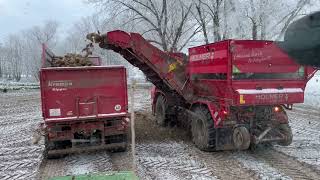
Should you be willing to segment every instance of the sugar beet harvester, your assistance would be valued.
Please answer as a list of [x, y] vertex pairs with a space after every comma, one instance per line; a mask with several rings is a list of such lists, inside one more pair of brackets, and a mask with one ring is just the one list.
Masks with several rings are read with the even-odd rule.
[[[55, 59], [55, 55], [43, 45], [43, 52], [42, 57], [44, 66], [40, 72], [40, 80], [42, 109], [44, 121], [42, 130], [45, 132], [46, 148], [48, 151], [48, 158], [60, 157], [61, 155], [83, 151], [87, 151], [105, 149], [116, 151], [125, 151], [127, 144], [127, 138], [128, 108], [126, 70], [123, 66], [110, 66], [106, 67], [102, 66], [63, 67], [48, 67]], [[93, 64], [101, 62], [95, 57], [89, 57]]]
[[227, 40], [211, 44], [190, 48], [188, 57], [181, 53], [172, 53], [164, 52], [152, 45], [139, 34], [120, 31], [111, 31], [101, 36], [93, 33], [86, 35], [88, 39], [98, 43], [101, 48], [110, 49], [120, 54], [130, 63], [139, 68], [156, 87], [152, 92], [153, 110], [158, 124], [163, 125], [174, 122], [186, 123], [191, 129], [193, 141], [199, 149], [207, 151], [235, 149], [247, 149], [250, 145], [254, 146], [263, 143], [276, 143], [286, 146], [292, 142], [292, 134], [285, 109], [292, 109], [292, 104], [304, 102], [304, 90], [307, 82], [315, 73], [314, 68], [298, 65], [271, 41], [233, 40]]

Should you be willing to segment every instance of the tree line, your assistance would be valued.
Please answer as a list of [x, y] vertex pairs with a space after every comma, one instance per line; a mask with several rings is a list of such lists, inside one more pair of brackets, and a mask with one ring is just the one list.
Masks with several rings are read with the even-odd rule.
[[[85, 35], [91, 32], [105, 32], [116, 29], [141, 33], [145, 38], [156, 46], [165, 51], [181, 51], [185, 52], [187, 48], [197, 45], [206, 44], [226, 39], [281, 40], [283, 34], [291, 22], [297, 18], [316, 10], [319, 4], [318, 0], [86, 0], [86, 3], [95, 5], [97, 12], [89, 16], [82, 18], [73, 24], [66, 34], [62, 35], [58, 34], [59, 24], [55, 21], [48, 21], [41, 26], [36, 26], [18, 33], [9, 35], [0, 46], [0, 77], [19, 81], [22, 75], [32, 76], [36, 80], [38, 80], [38, 74], [41, 64], [41, 44], [45, 43], [59, 54], [69, 53], [80, 53], [86, 44]], [[129, 68], [129, 73], [133, 74], [137, 71], [118, 55], [114, 53], [96, 48], [95, 53], [103, 58], [105, 64], [124, 64]]]

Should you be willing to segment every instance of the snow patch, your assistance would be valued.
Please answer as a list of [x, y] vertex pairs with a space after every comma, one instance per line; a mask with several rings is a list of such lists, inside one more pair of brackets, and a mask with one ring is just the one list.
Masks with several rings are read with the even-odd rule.
[[311, 106], [318, 107], [320, 107], [320, 72], [319, 72], [307, 83], [305, 91], [305, 99], [304, 104]]

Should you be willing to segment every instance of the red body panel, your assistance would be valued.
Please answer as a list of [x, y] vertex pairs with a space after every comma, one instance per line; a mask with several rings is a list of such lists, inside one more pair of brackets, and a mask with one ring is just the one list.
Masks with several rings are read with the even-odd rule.
[[104, 118], [118, 116], [126, 116], [127, 112], [127, 94], [126, 71], [124, 67], [120, 66], [116, 67], [96, 67], [48, 68], [41, 69], [41, 90], [43, 115], [45, 122], [77, 121], [79, 120], [88, 119]]
[[[178, 105], [186, 107], [196, 103], [204, 103], [209, 109], [211, 113], [218, 112], [223, 122], [223, 114], [220, 113], [227, 110], [233, 106], [248, 106], [267, 105], [271, 106], [283, 104], [303, 103], [304, 90], [307, 82], [313, 75], [315, 70], [310, 67], [302, 66], [297, 64], [285, 53], [271, 41], [241, 40], [227, 40], [215, 43], [189, 48], [189, 59], [184, 61], [185, 57], [178, 53], [169, 53], [162, 51], [143, 38], [140, 34], [134, 33], [128, 33], [121, 31], [112, 31], [102, 36], [103, 41], [99, 44], [101, 48], [111, 49], [120, 54], [132, 64], [140, 68], [151, 82], [158, 88], [154, 93], [162, 93], [168, 97], [167, 102], [173, 106]], [[219, 110], [210, 109], [209, 101], [216, 104]], [[213, 118], [217, 125], [216, 118]], [[175, 102], [170, 102], [172, 98]]]
[[294, 72], [298, 71], [300, 66], [296, 63], [285, 53], [279, 48], [271, 41], [258, 41], [246, 40], [236, 41], [236, 40], [230, 42], [233, 49], [232, 56], [233, 64], [242, 72], [248, 72], [255, 73], [253, 72], [270, 73], [277, 73]]
[[[265, 105], [282, 104], [303, 103], [304, 88], [307, 82], [313, 74], [315, 70], [308, 67], [301, 66], [297, 64], [285, 53], [270, 41], [234, 40], [227, 40], [220, 42], [202, 46], [190, 48], [189, 51], [190, 56], [189, 61], [189, 70], [188, 74], [192, 77], [196, 75], [200, 77], [204, 74], [209, 74], [213, 76], [197, 79], [196, 84], [201, 84], [197, 93], [202, 96], [212, 96], [218, 99], [226, 99], [230, 105]], [[240, 95], [246, 100], [240, 102]]]

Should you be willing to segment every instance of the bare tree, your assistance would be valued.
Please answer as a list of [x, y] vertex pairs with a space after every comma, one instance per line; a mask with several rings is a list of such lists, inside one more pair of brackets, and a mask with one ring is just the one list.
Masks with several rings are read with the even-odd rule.
[[48, 21], [42, 26], [35, 26], [32, 28], [26, 31], [27, 35], [28, 38], [32, 40], [36, 40], [38, 43], [39, 44], [45, 43], [52, 47], [56, 45], [57, 39], [57, 35], [58, 23], [55, 21]]
[[[306, 6], [306, 5], [310, 4], [310, 0], [300, 0], [295, 3], [292, 1], [285, 1], [263, 0], [246, 0], [237, 3], [242, 5], [243, 13], [249, 21], [249, 25], [251, 28], [251, 39], [262, 39], [275, 38], [275, 33], [277, 37], [278, 40], [283, 34], [289, 25], [301, 12]], [[245, 22], [241, 24], [245, 25]], [[241, 13], [241, 8], [239, 12]]]
[[105, 8], [109, 8], [110, 6], [118, 8], [117, 9], [117, 17], [125, 14], [126, 15], [132, 13], [132, 17], [130, 17], [127, 23], [134, 23], [140, 33], [144, 34], [148, 39], [149, 41], [158, 45], [165, 51], [179, 51], [183, 49], [187, 44], [196, 34], [200, 32], [200, 28], [192, 19], [190, 15], [191, 11], [192, 5], [191, 1], [184, 2], [181, 0], [174, 1], [160, 0], [89, 0], [89, 2], [99, 4]]
[[201, 27], [204, 38], [205, 43], [208, 44], [209, 40], [209, 35], [207, 34], [212, 34], [214, 42], [215, 41], [219, 41], [223, 39], [226, 39], [229, 35], [229, 28], [230, 24], [229, 19], [230, 14], [235, 13], [233, 12], [235, 9], [234, 4], [234, 0], [193, 0], [195, 5], [195, 9], [193, 13], [192, 13], [198, 23]]
[[277, 39], [280, 39], [281, 35], [282, 37], [284, 33], [287, 29], [289, 25], [299, 14], [305, 6], [311, 3], [311, 1], [309, 0], [299, 0], [293, 9], [286, 14], [276, 25], [276, 26], [282, 24], [282, 27], [280, 32], [278, 36], [277, 35]]
[[7, 67], [9, 70], [8, 78], [11, 79], [13, 79], [17, 81], [20, 81], [23, 69], [23, 64], [22, 60], [23, 56], [23, 51], [22, 42], [21, 38], [17, 35], [10, 35], [7, 39], [5, 43], [6, 49], [6, 56], [3, 58], [6, 58], [6, 61], [8, 61]]
[[219, 41], [221, 40], [220, 27], [220, 20], [221, 22], [220, 14], [223, 1], [224, 0], [212, 0], [207, 3], [203, 3], [207, 8], [212, 19], [213, 23], [213, 28], [214, 42]]
[[202, 0], [196, 0], [195, 3], [195, 8], [196, 12], [194, 13], [192, 13], [198, 23], [199, 24], [200, 24], [204, 38], [205, 43], [208, 44], [209, 44], [208, 34], [207, 29], [208, 22], [206, 14], [206, 10], [205, 12], [203, 2]]
[[42, 43], [44, 43], [51, 48], [53, 48], [56, 46], [58, 39], [57, 35], [58, 36], [57, 32], [58, 28], [58, 23], [55, 21], [46, 21], [43, 26], [35, 26], [22, 32], [25, 38], [24, 39], [24, 43], [25, 54], [27, 55], [25, 61], [28, 65], [27, 67], [28, 72], [37, 80], [39, 80], [39, 71], [41, 67], [41, 47]]

